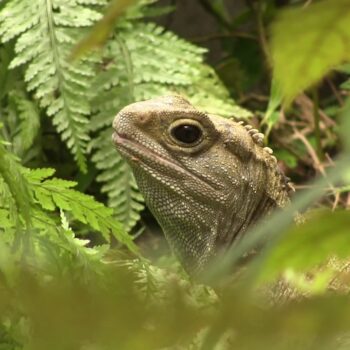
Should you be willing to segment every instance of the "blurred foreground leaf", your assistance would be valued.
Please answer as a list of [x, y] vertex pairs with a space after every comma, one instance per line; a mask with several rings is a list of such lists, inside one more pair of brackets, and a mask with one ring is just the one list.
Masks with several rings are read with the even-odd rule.
[[305, 271], [327, 261], [330, 257], [335, 256], [342, 259], [350, 256], [350, 211], [340, 211], [336, 212], [324, 211], [313, 215], [315, 216], [302, 225], [294, 227], [283, 236], [280, 241], [267, 257], [264, 267], [262, 269], [260, 278], [264, 280], [269, 280], [275, 278], [287, 269], [293, 269], [297, 271]]
[[4, 345], [16, 342], [16, 349], [41, 350], [110, 350], [114, 349], [131, 350], [148, 350], [159, 349], [176, 350], [225, 349], [256, 350], [272, 349], [277, 350], [298, 349], [339, 350], [342, 344], [346, 350], [346, 335], [350, 330], [350, 301], [348, 297], [327, 296], [295, 301], [277, 306], [260, 305], [240, 288], [225, 287], [221, 292], [220, 302], [211, 304], [203, 287], [198, 293], [198, 286], [169, 273], [164, 274], [165, 279], [163, 284], [158, 281], [159, 274], [154, 275], [154, 288], [166, 291], [164, 299], [158, 299], [151, 295], [151, 299], [146, 299], [136, 286], [142, 287], [143, 282], [139, 281], [136, 275], [124, 268], [106, 267], [102, 275], [87, 283], [82, 283], [70, 278], [56, 278], [40, 280], [23, 269], [16, 283], [9, 285], [1, 278], [1, 265], [0, 268], [0, 328], [4, 326], [6, 336], [0, 336], [0, 348], [5, 349], [15, 349]]
[[[241, 260], [242, 256], [262, 245], [266, 246], [256, 259], [254, 259], [249, 270], [250, 276], [249, 280], [254, 283], [257, 276], [260, 275], [260, 271], [264, 265], [265, 260], [269, 258], [271, 251], [279, 245], [281, 237], [285, 234], [295, 219], [295, 213], [301, 212], [316, 200], [322, 197], [330, 183], [334, 183], [343, 181], [350, 168], [349, 157], [345, 155], [339, 157], [337, 161], [327, 174], [327, 178], [321, 177], [313, 181], [313, 185], [309, 190], [302, 192], [287, 206], [281, 211], [277, 210], [266, 220], [260, 224], [252, 227], [238, 244], [230, 247], [224, 255], [219, 255], [208, 267], [201, 277], [205, 281], [211, 283], [218, 283], [222, 277], [226, 276], [232, 272], [234, 266], [238, 264]], [[269, 241], [269, 245], [265, 244]]]
[[271, 46], [274, 68], [274, 76], [281, 88], [282, 93], [287, 103], [305, 89], [316, 83], [332, 69], [345, 61], [350, 60], [350, 0], [323, 0], [306, 7], [300, 7], [283, 11], [272, 26]]
[[273, 80], [271, 86], [270, 98], [268, 104], [262, 123], [267, 125], [267, 129], [265, 133], [265, 134], [267, 138], [273, 126], [275, 125], [279, 118], [280, 113], [278, 109], [281, 104], [282, 100], [281, 92], [275, 80]]
[[76, 59], [82, 56], [92, 49], [102, 46], [107, 40], [114, 27], [116, 20], [122, 15], [123, 15], [127, 8], [136, 2], [136, 0], [113, 0], [107, 9], [105, 14], [102, 19], [97, 22], [91, 30], [89, 35], [83, 38], [75, 47], [72, 51], [71, 59]]

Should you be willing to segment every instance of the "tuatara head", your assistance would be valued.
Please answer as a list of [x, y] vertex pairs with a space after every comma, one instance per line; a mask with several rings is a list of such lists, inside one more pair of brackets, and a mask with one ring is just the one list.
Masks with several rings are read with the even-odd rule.
[[283, 206], [288, 199], [288, 185], [278, 168], [269, 148], [262, 148], [262, 135], [249, 126], [216, 116], [207, 114], [196, 109], [185, 99], [179, 96], [166, 96], [129, 105], [119, 112], [113, 123], [114, 131], [113, 140], [118, 150], [131, 166], [140, 190], [148, 206], [160, 224], [171, 247], [182, 263], [187, 271], [194, 273], [202, 269], [210, 258], [218, 252], [237, 242], [250, 225], [277, 206]]

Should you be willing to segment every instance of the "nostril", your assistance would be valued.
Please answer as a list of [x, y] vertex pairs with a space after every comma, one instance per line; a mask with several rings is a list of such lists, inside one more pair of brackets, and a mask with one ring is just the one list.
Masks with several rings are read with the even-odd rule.
[[151, 114], [148, 113], [144, 111], [141, 112], [143, 113], [138, 113], [138, 115], [136, 119], [138, 124], [142, 124], [143, 125], [148, 123], [151, 117]]
[[140, 115], [137, 119], [137, 124], [141, 125], [145, 125], [147, 122], [149, 118], [148, 117], [144, 115]]

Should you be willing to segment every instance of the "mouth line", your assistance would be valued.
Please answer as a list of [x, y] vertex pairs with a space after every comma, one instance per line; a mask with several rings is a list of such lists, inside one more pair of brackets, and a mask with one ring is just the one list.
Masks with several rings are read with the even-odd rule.
[[157, 159], [157, 161], [165, 166], [174, 170], [178, 173], [183, 174], [188, 174], [182, 168], [173, 162], [165, 158], [151, 150], [139, 143], [135, 142], [131, 140], [124, 134], [114, 131], [112, 138], [114, 143], [120, 147], [127, 155], [135, 158], [135, 160], [140, 161], [139, 154], [141, 154], [147, 159]]
[[[199, 177], [184, 169], [172, 161], [156, 153], [145, 146], [141, 144], [129, 139], [124, 133], [120, 133], [115, 130], [112, 136], [113, 141], [117, 146], [118, 149], [123, 153], [130, 159], [136, 162], [143, 163], [147, 164], [147, 160], [152, 160], [156, 159], [156, 161], [166, 167], [171, 169], [181, 176], [191, 177], [197, 181], [202, 182], [204, 186], [208, 186], [211, 190], [215, 190], [215, 186], [208, 183]], [[140, 155], [144, 156], [141, 159]]]
[[124, 145], [122, 144], [129, 141], [129, 140], [126, 135], [119, 133], [118, 132], [114, 130], [113, 134], [112, 135], [112, 139], [114, 143], [114, 144], [119, 145]]

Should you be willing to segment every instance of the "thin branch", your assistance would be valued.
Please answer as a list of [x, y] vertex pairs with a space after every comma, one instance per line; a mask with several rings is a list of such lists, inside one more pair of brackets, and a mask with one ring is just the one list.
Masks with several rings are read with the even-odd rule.
[[249, 33], [238, 31], [230, 31], [232, 32], [218, 33], [212, 34], [204, 36], [191, 38], [190, 40], [193, 42], [197, 43], [201, 43], [213, 40], [215, 40], [223, 38], [229, 38], [233, 37], [233, 38], [237, 37], [256, 41], [259, 39], [254, 35]]
[[272, 61], [270, 52], [268, 44], [267, 37], [263, 20], [262, 4], [259, 0], [258, 2], [252, 4], [251, 7], [252, 10], [255, 15], [256, 24], [260, 47], [265, 58], [267, 67], [270, 70], [272, 66]]
[[313, 107], [314, 127], [314, 132], [316, 140], [316, 149], [318, 157], [322, 160], [323, 160], [324, 156], [323, 154], [321, 141], [320, 124], [319, 102], [319, 100], [318, 91], [316, 87], [314, 87], [312, 92], [313, 98]]
[[227, 19], [222, 16], [215, 8], [211, 2], [207, 0], [199, 0], [199, 2], [205, 10], [216, 18], [217, 20], [225, 29], [229, 30], [233, 29], [231, 27], [231, 23], [227, 21]]
[[341, 107], [342, 106], [344, 105], [344, 100], [340, 93], [339, 92], [336, 88], [332, 80], [328, 78], [326, 78], [326, 81], [328, 85], [329, 85], [331, 89], [333, 94]]
[[334, 197], [333, 207], [335, 208], [337, 205], [339, 201], [338, 192], [331, 182], [329, 180], [324, 166], [320, 160], [317, 154], [308, 140], [300, 131], [294, 128], [293, 130], [296, 137], [303, 142], [308, 152], [313, 160], [315, 170], [319, 172], [327, 181], [328, 185], [331, 190]]

